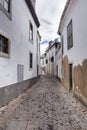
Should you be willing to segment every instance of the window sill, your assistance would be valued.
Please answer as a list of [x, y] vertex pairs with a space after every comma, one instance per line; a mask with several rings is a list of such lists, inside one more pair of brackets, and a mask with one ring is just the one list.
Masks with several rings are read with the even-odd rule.
[[69, 46], [67, 50], [69, 51], [69, 50], [73, 48], [73, 45], [72, 45], [70, 46]]
[[7, 58], [11, 59], [10, 58], [10, 55], [2, 52], [0, 52], [0, 57]]
[[0, 10], [10, 19], [8, 20], [12, 20], [11, 13], [7, 12], [7, 11], [0, 2]]

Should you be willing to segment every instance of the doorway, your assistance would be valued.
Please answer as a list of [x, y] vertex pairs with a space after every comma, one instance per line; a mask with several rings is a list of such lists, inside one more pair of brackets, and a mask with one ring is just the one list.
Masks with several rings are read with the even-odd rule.
[[72, 73], [73, 65], [71, 64], [69, 64], [69, 91], [72, 92], [73, 86], [73, 78]]

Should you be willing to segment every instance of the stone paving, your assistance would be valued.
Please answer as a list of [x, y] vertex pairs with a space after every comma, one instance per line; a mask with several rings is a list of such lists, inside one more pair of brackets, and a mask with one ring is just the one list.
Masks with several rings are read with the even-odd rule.
[[87, 130], [87, 109], [83, 106], [74, 98], [73, 98], [71, 93], [67, 93], [64, 89], [62, 85], [59, 83], [57, 79], [53, 78], [45, 77], [46, 76], [41, 76], [41, 77], [37, 84], [36, 84], [30, 89], [29, 89], [24, 93], [19, 96], [19, 97], [15, 99], [6, 106], [1, 108], [0, 111], [0, 130]]

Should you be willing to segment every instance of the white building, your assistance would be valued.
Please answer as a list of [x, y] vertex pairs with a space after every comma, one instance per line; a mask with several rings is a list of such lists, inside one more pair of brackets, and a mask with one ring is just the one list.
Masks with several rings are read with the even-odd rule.
[[58, 72], [57, 67], [58, 69], [56, 62], [56, 53], [58, 45], [58, 40], [56, 39], [53, 41], [51, 41], [50, 40], [49, 45], [46, 50], [46, 74], [52, 76], [52, 77], [56, 77], [57, 75], [57, 70]]
[[[39, 56], [37, 48], [37, 43], [38, 45], [37, 39], [38, 35], [37, 33], [37, 29], [39, 26], [40, 25], [34, 9], [32, 5], [30, 0], [3, 0], [1, 1], [0, 2], [0, 89], [0, 106], [6, 103], [11, 99], [19, 95], [24, 90], [28, 88], [30, 83], [31, 83], [29, 79], [31, 79], [37, 77], [37, 67], [39, 63]], [[9, 84], [9, 87], [5, 87], [8, 86]]]
[[55, 56], [56, 70], [56, 75], [59, 79], [61, 82], [62, 76], [62, 46], [60, 41], [57, 46], [56, 53], [55, 52]]
[[40, 58], [41, 70], [41, 74], [46, 74], [46, 54], [42, 54]]
[[79, 98], [82, 103], [84, 101], [87, 105], [87, 44], [87, 32], [86, 28], [87, 22], [87, 0], [81, 1], [83, 0], [67, 0], [67, 2], [62, 15], [59, 27], [58, 33], [61, 34], [62, 41], [63, 47], [63, 61], [62, 59], [63, 67], [62, 80], [65, 87], [68, 91], [73, 91], [74, 95]]
[[41, 70], [40, 59], [40, 45], [41, 37], [39, 33], [39, 31], [37, 31], [37, 75], [40, 75], [41, 74]]

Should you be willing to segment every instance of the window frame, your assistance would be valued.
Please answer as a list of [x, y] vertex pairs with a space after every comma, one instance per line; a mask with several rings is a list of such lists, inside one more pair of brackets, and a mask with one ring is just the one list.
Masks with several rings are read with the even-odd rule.
[[72, 48], [73, 46], [73, 24], [72, 19], [71, 19], [67, 27], [67, 48], [68, 50]]
[[[12, 0], [9, 0], [9, 4], [7, 0], [3, 0], [2, 4], [1, 2], [0, 5], [0, 9], [11, 21], [12, 17]], [[8, 11], [5, 7], [5, 2], [8, 3]]]
[[[7, 45], [8, 49], [7, 47], [7, 53], [3, 51], [0, 50], [0, 57], [9, 58], [10, 58], [10, 41], [7, 37], [2, 35], [3, 34], [0, 34], [1, 39], [1, 43], [0, 43], [1, 45], [1, 49], [4, 49], [2, 47], [5, 45], [2, 43], [2, 39], [7, 40]], [[3, 44], [3, 45], [2, 46], [2, 44]]]

